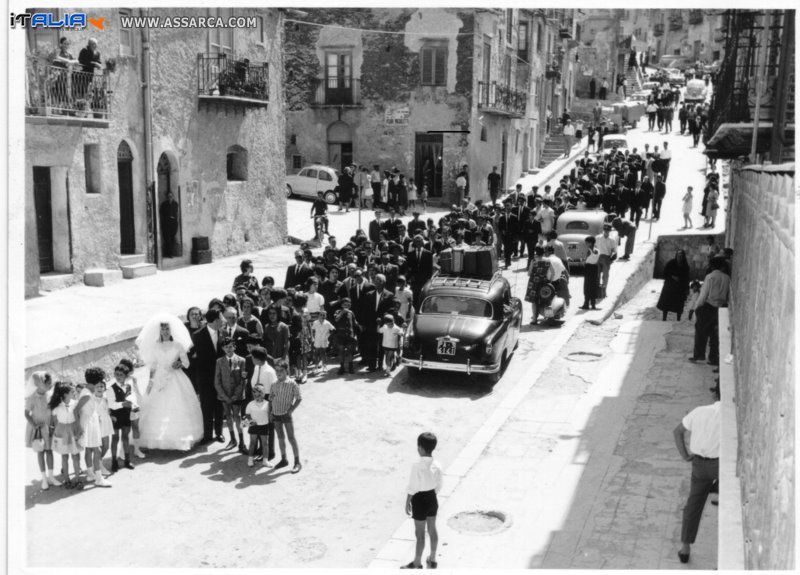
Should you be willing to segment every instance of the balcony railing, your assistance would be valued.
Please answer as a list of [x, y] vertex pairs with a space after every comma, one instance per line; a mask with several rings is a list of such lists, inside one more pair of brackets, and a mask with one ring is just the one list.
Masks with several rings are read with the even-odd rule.
[[345, 77], [330, 77], [315, 80], [315, 93], [314, 106], [318, 107], [361, 106], [360, 79]]
[[662, 23], [655, 23], [653, 27], [653, 35], [657, 37], [663, 35], [664, 33], [664, 24]]
[[681, 16], [677, 15], [670, 18], [669, 23], [670, 31], [678, 31], [682, 30], [683, 26], [683, 20]]
[[567, 27], [566, 26], [562, 26], [559, 30], [559, 37], [562, 39], [572, 39], [573, 37], [572, 28], [571, 26]]
[[688, 21], [690, 25], [697, 25], [703, 23], [703, 10], [689, 10]]
[[26, 64], [26, 116], [48, 118], [62, 121], [57, 123], [75, 123], [84, 124], [89, 123], [98, 127], [107, 127], [109, 115], [108, 69], [97, 73], [80, 71], [76, 65], [54, 64], [33, 55], [29, 55]]
[[526, 93], [495, 82], [488, 82], [478, 81], [478, 108], [484, 112], [513, 117], [524, 117], [527, 99]]
[[248, 106], [267, 106], [269, 99], [269, 72], [267, 63], [253, 63], [246, 59], [237, 60], [225, 54], [198, 54], [197, 60], [198, 82], [198, 96], [201, 101], [210, 101], [237, 104]]

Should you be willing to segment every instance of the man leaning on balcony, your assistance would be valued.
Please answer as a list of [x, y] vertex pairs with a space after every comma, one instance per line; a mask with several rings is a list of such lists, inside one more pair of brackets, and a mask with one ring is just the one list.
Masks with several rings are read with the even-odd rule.
[[59, 47], [53, 55], [51, 59], [52, 67], [51, 73], [52, 77], [51, 87], [52, 101], [59, 108], [69, 108], [74, 95], [69, 92], [74, 92], [76, 88], [69, 76], [69, 69], [79, 63], [69, 50], [70, 41], [65, 37], [61, 37], [59, 41]]
[[102, 69], [101, 55], [97, 47], [97, 40], [94, 38], [90, 38], [86, 46], [80, 51], [78, 59], [84, 73], [80, 77], [77, 81], [77, 98], [85, 99], [90, 87], [92, 84], [92, 77], [97, 69]]

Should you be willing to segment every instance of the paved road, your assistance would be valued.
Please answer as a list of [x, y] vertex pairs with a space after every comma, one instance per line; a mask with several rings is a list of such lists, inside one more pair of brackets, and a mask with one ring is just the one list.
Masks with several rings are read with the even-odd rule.
[[[457, 376], [430, 377], [411, 383], [403, 370], [388, 379], [362, 373], [340, 379], [334, 369], [303, 386], [304, 402], [295, 417], [304, 469], [299, 475], [248, 469], [243, 457], [222, 451], [217, 444], [185, 454], [155, 453], [134, 470], [117, 473], [111, 490], [90, 489], [81, 493], [55, 488], [43, 494], [30, 479], [37, 476], [34, 458], [26, 453], [26, 519], [29, 536], [27, 549], [31, 566], [96, 566], [365, 567], [394, 532], [401, 517], [407, 466], [416, 458], [415, 438], [422, 430], [435, 429], [441, 444], [437, 456], [446, 467], [509, 393], [526, 364], [553, 345], [553, 331], [526, 328], [509, 370], [515, 377], [505, 377], [491, 390], [467, 385]], [[79, 339], [77, 331], [106, 330], [138, 325], [158, 308], [184, 309], [227, 291], [242, 256], [214, 262], [213, 267], [197, 266], [98, 290], [79, 286], [26, 302], [28, 326], [47, 321], [47, 341], [28, 330], [28, 353]], [[668, 136], [675, 140], [675, 157], [663, 220], [654, 227], [653, 238], [661, 230], [672, 232], [672, 218], [681, 208], [673, 190], [690, 181], [700, 186], [702, 161], [695, 151], [681, 150], [681, 137]], [[282, 278], [293, 248], [286, 246], [253, 254], [257, 272]], [[308, 201], [289, 201], [290, 234], [304, 237], [313, 234]], [[340, 238], [348, 237], [356, 227], [357, 213], [331, 215], [331, 230]], [[517, 262], [505, 273], [520, 298], [525, 290], [524, 262]], [[96, 546], [92, 535], [111, 532], [128, 533], [125, 546]], [[619, 280], [633, 269], [634, 262], [615, 264], [612, 272]], [[582, 277], [571, 278], [572, 294], [581, 294]], [[191, 301], [175, 286], [193, 285]], [[593, 312], [576, 311], [577, 304], [569, 312], [591, 318]], [[685, 169], [676, 170], [676, 161], [685, 162]], [[630, 138], [651, 138], [634, 132]], [[640, 234], [639, 244], [646, 241], [647, 234]]]

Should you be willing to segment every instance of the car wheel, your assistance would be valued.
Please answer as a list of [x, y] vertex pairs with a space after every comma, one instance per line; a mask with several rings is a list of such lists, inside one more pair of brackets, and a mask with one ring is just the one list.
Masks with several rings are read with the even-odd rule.
[[508, 358], [507, 353], [508, 352], [504, 351], [501, 360], [500, 369], [495, 373], [487, 375], [487, 382], [491, 385], [498, 383], [504, 374], [508, 363]]
[[293, 195], [293, 191], [290, 185], [288, 184], [286, 184], [286, 197], [287, 199], [292, 197]]
[[331, 190], [328, 190], [324, 195], [324, 199], [327, 204], [332, 205], [336, 204], [337, 202], [337, 196], [335, 192]]

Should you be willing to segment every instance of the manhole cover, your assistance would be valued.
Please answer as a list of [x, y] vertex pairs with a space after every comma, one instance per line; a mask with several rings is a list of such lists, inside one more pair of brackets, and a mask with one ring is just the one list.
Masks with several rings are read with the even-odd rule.
[[592, 362], [599, 361], [602, 357], [602, 353], [592, 352], [586, 352], [581, 351], [577, 352], [574, 352], [567, 354], [566, 359], [571, 361], [580, 362]]
[[468, 512], [461, 512], [451, 516], [447, 523], [449, 527], [457, 531], [479, 534], [493, 534], [509, 526], [510, 524], [510, 518], [504, 513], [496, 511], [470, 511]]

